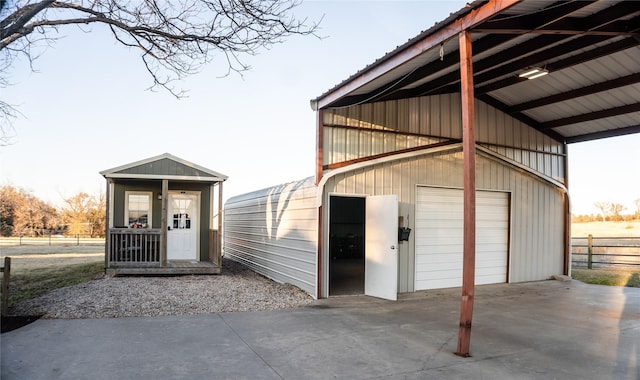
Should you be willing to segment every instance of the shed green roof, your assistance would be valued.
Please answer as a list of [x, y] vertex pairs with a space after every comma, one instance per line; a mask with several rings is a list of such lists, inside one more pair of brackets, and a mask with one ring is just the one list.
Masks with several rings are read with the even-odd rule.
[[166, 179], [186, 181], [202, 181], [219, 182], [227, 180], [228, 176], [177, 157], [167, 153], [161, 155], [145, 159], [99, 172], [106, 178], [127, 179]]

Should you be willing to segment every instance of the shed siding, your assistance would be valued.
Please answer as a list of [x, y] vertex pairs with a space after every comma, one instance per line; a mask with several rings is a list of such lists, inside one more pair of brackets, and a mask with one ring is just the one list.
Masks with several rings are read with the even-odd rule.
[[316, 295], [317, 273], [317, 249], [318, 221], [316, 199], [316, 187], [312, 177], [305, 180], [282, 185], [231, 198], [225, 203], [224, 218], [224, 257], [244, 264], [258, 273], [280, 282], [293, 284], [312, 295]]
[[[517, 282], [548, 279], [552, 275], [562, 274], [563, 269], [564, 240], [562, 224], [564, 220], [564, 196], [561, 190], [526, 172], [488, 157], [477, 156], [477, 189], [511, 191], [511, 241], [509, 282]], [[423, 185], [463, 188], [463, 153], [459, 150], [432, 154], [389, 162], [335, 175], [326, 182], [324, 194], [326, 204], [328, 194], [342, 193], [372, 195], [397, 194], [399, 201], [399, 214], [409, 221], [408, 227], [415, 229], [415, 209], [416, 185]], [[415, 234], [411, 233], [409, 242], [399, 243], [399, 292], [414, 292]]]
[[[161, 181], [138, 181], [127, 180], [114, 183], [112, 195], [113, 203], [111, 207], [113, 214], [112, 225], [116, 227], [125, 226], [125, 195], [127, 191], [144, 191], [153, 193], [152, 202], [152, 215], [151, 228], [160, 228], [162, 215], [162, 202], [157, 196], [161, 194]], [[209, 184], [186, 182], [170, 182], [169, 190], [177, 191], [180, 190], [200, 192], [200, 202], [199, 243], [199, 259], [202, 261], [209, 261], [209, 229], [217, 229], [217, 226], [211, 226], [211, 185]]]
[[121, 170], [120, 173], [146, 175], [172, 175], [179, 176], [202, 177], [209, 177], [211, 174], [203, 170], [177, 162], [168, 158], [163, 158], [158, 160]]
[[[333, 164], [383, 153], [388, 153], [404, 149], [427, 145], [450, 139], [457, 140], [461, 139], [461, 111], [459, 94], [441, 95], [365, 104], [338, 109], [325, 110], [323, 119], [324, 165]], [[477, 140], [479, 144], [499, 154], [561, 182], [565, 181], [564, 165], [565, 155], [563, 143], [558, 142], [481, 101], [476, 101], [475, 106]]]

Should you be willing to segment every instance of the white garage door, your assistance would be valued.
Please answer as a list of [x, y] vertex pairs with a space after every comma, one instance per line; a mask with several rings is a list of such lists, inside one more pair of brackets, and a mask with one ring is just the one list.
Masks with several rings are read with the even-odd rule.
[[[416, 257], [415, 290], [419, 290], [458, 287], [462, 286], [463, 238], [463, 189], [418, 187], [416, 205]], [[504, 192], [476, 191], [476, 260], [475, 283], [480, 284], [502, 283], [507, 282], [509, 220], [509, 194]]]

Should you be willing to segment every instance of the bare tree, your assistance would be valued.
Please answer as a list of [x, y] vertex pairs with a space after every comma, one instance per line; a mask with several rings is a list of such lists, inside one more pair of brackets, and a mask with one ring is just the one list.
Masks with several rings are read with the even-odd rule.
[[[18, 56], [25, 56], [33, 69], [33, 63], [44, 47], [51, 45], [61, 36], [57, 33], [63, 26], [76, 25], [104, 25], [109, 29], [115, 40], [124, 46], [138, 48], [142, 62], [152, 79], [151, 89], [159, 87], [165, 89], [178, 98], [184, 96], [184, 91], [174, 87], [174, 82], [199, 71], [218, 54], [226, 61], [228, 72], [241, 72], [250, 69], [243, 61], [242, 56], [257, 54], [260, 50], [282, 42], [288, 37], [294, 35], [315, 35], [319, 24], [303, 19], [296, 19], [292, 14], [293, 9], [299, 5], [301, 0], [144, 0], [136, 1], [114, 0], [16, 0], [8, 4], [0, 0], [0, 73], [6, 73]], [[0, 123], [15, 116], [15, 110], [8, 103], [0, 102]], [[6, 79], [0, 77], [0, 88], [7, 85]], [[2, 127], [3, 136], [7, 131], [7, 127]]]
[[104, 225], [106, 209], [105, 198], [103, 193], [96, 197], [83, 192], [81, 192], [71, 197], [64, 199], [65, 205], [63, 211], [64, 219], [68, 227], [68, 232], [72, 234], [88, 234], [92, 237], [104, 233]]
[[618, 221], [623, 220], [622, 213], [626, 210], [626, 206], [622, 204], [618, 203], [613, 203], [613, 201], [610, 205], [610, 210], [609, 208], [610, 213], [614, 219], [614, 220]]
[[595, 207], [599, 210], [602, 216], [602, 221], [605, 221], [607, 216], [608, 216], [611, 208], [611, 202], [605, 201], [598, 201], [593, 203]]
[[2, 186], [0, 189], [0, 234], [3, 236], [35, 236], [44, 234], [51, 230], [60, 227], [60, 221], [56, 209], [34, 196], [30, 194], [25, 190], [11, 186]]

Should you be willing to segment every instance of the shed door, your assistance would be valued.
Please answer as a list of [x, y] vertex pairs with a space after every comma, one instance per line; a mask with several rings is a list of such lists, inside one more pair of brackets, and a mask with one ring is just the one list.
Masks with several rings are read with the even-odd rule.
[[398, 200], [396, 195], [385, 195], [383, 196], [370, 196], [366, 198], [365, 225], [365, 294], [376, 297], [392, 300], [397, 300], [398, 253], [397, 248], [398, 242], [397, 237], [398, 229]]
[[199, 230], [198, 225], [198, 210], [199, 212], [198, 197], [196, 194], [181, 193], [173, 193], [169, 193], [168, 204], [168, 212], [167, 219], [168, 223], [167, 240], [167, 260], [196, 260], [198, 243], [197, 239]]
[[[463, 189], [418, 187], [416, 205], [416, 257], [415, 290], [419, 290], [458, 287], [462, 285], [463, 239]], [[476, 259], [475, 284], [507, 283], [509, 220], [509, 194], [504, 192], [476, 191]]]

